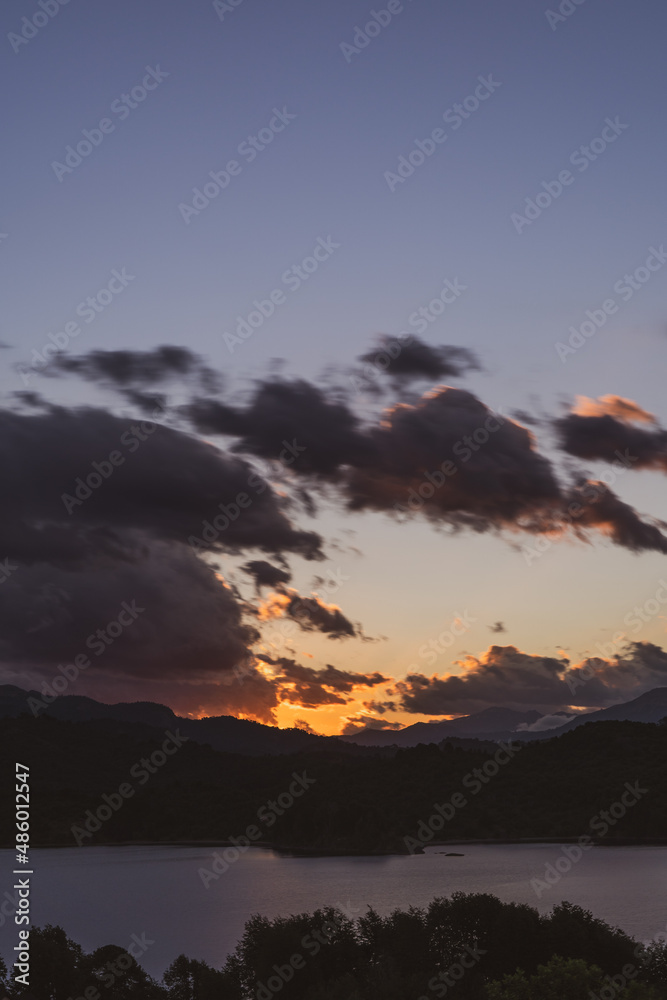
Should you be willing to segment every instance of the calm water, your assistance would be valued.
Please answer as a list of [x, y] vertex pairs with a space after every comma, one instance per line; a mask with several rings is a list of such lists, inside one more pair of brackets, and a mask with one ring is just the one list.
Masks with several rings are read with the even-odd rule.
[[[210, 866], [214, 848], [139, 847], [33, 850], [33, 924], [58, 923], [87, 951], [110, 942], [127, 948], [134, 933], [154, 941], [140, 961], [149, 972], [159, 976], [180, 952], [219, 967], [238, 939], [248, 916], [259, 911], [269, 917], [312, 910], [324, 904], [341, 904], [361, 914], [369, 903], [383, 914], [396, 907], [427, 904], [435, 895], [447, 895], [456, 890], [492, 892], [504, 901], [526, 902], [544, 911], [566, 898], [642, 940], [667, 930], [667, 847], [602, 847], [592, 849], [538, 901], [529, 881], [544, 874], [546, 864], [562, 857], [560, 845], [465, 846], [432, 848], [424, 856], [373, 858], [289, 858], [253, 847], [205, 890], [197, 869]], [[15, 941], [15, 926], [4, 918], [0, 932], [3, 952], [7, 957]], [[12, 871], [13, 852], [0, 851], [3, 873]], [[436, 851], [464, 851], [464, 857], [446, 857]]]

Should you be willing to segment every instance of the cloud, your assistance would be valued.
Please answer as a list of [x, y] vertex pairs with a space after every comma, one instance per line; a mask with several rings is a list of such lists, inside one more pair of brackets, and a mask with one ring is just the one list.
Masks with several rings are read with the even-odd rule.
[[306, 720], [302, 719], [296, 719], [294, 722], [294, 728], [300, 729], [304, 731], [313, 735], [320, 735]]
[[414, 673], [399, 681], [388, 692], [398, 710], [433, 716], [468, 714], [499, 705], [520, 710], [529, 706], [549, 715], [574, 707], [594, 709], [626, 701], [667, 682], [667, 653], [650, 642], [629, 643], [625, 649], [609, 657], [590, 657], [575, 665], [565, 657], [556, 658], [523, 652], [514, 646], [493, 645], [480, 656], [468, 656], [456, 663], [460, 673], [431, 677]]
[[239, 439], [232, 447], [232, 451], [255, 455], [261, 458], [279, 460], [287, 443], [294, 443], [299, 450], [292, 465], [300, 474], [331, 475], [344, 465], [362, 461], [373, 446], [362, 431], [360, 419], [342, 401], [328, 399], [325, 391], [303, 380], [259, 382], [249, 404], [245, 409], [206, 399], [193, 401], [181, 410], [199, 432], [234, 436]]
[[257, 593], [262, 587], [266, 586], [274, 588], [282, 584], [287, 584], [291, 578], [291, 574], [288, 570], [277, 567], [264, 560], [253, 560], [240, 567], [242, 570], [254, 578]]
[[341, 735], [352, 735], [360, 732], [366, 729], [386, 731], [397, 731], [405, 728], [399, 723], [375, 718], [361, 714], [353, 716], [347, 716], [346, 723], [341, 731]]
[[[85, 564], [91, 549], [122, 550], [117, 533], [127, 531], [143, 532], [151, 538], [191, 544], [200, 551], [235, 552], [254, 547], [269, 553], [294, 552], [308, 559], [321, 558], [321, 538], [315, 533], [296, 530], [283, 512], [276, 494], [248, 463], [189, 435], [155, 423], [131, 422], [98, 408], [67, 409], [55, 408], [47, 414], [21, 415], [0, 410], [0, 430], [5, 488], [0, 499], [0, 551], [22, 562], [40, 561]], [[237, 501], [241, 493], [249, 504], [241, 510]], [[110, 455], [117, 456], [118, 465], [111, 464]]]
[[284, 588], [268, 595], [259, 608], [259, 620], [268, 620], [273, 618], [288, 617], [292, 619], [305, 631], [317, 631], [327, 634], [329, 638], [336, 639], [357, 636], [362, 637], [362, 631], [346, 618], [338, 606], [325, 604], [316, 594], [304, 598], [295, 589]]
[[580, 416], [589, 417], [605, 416], [606, 415], [629, 422], [641, 422], [652, 423], [656, 422], [654, 415], [650, 414], [634, 401], [617, 395], [607, 395], [594, 399], [584, 396], [577, 396], [572, 412]]
[[[651, 430], [633, 425], [629, 420], [646, 422], [654, 418], [630, 401], [622, 400], [628, 409], [617, 406], [608, 408], [611, 412], [598, 412], [596, 408], [583, 408], [584, 412], [574, 411], [554, 421], [561, 448], [569, 454], [581, 459], [600, 460], [633, 469], [655, 469], [667, 473], [667, 431], [660, 427]], [[629, 416], [632, 407], [636, 407], [641, 416]]]
[[434, 676], [430, 678], [418, 673], [411, 674], [395, 685], [401, 708], [408, 712], [436, 716], [474, 713], [492, 705], [524, 707], [528, 705], [542, 711], [557, 708], [569, 703], [573, 694], [563, 678], [569, 664], [568, 660], [525, 653], [513, 646], [492, 645], [480, 658], [469, 656], [457, 663], [462, 673], [442, 677]]
[[72, 374], [91, 382], [123, 390], [128, 390], [155, 385], [174, 380], [189, 377], [194, 378], [205, 392], [215, 391], [220, 388], [220, 377], [215, 371], [207, 366], [200, 357], [184, 346], [162, 345], [148, 351], [126, 350], [94, 350], [80, 356], [58, 353], [44, 373], [53, 377]]
[[[69, 677], [68, 692], [116, 700], [125, 688], [133, 701], [142, 695], [155, 701], [160, 691], [170, 705], [189, 708], [212, 700], [225, 706], [226, 712], [251, 711], [268, 722], [277, 703], [275, 689], [254, 667], [252, 647], [259, 637], [257, 629], [243, 620], [243, 608], [211, 567], [195, 556], [188, 545], [154, 540], [143, 534], [126, 535], [111, 549], [88, 547], [85, 564], [74, 567], [35, 562], [21, 566], [3, 583], [3, 599], [0, 609], [0, 661], [8, 683], [13, 675], [20, 684], [28, 682], [40, 692]], [[77, 677], [71, 666], [79, 656], [88, 660]]]
[[[246, 405], [233, 405], [217, 398], [197, 396], [179, 411], [199, 433], [215, 433], [232, 438], [231, 452], [281, 462], [290, 473], [291, 497], [297, 498], [296, 482], [333, 493], [351, 510], [376, 510], [425, 517], [452, 530], [467, 528], [478, 532], [507, 530], [550, 535], [573, 533], [581, 537], [600, 532], [632, 550], [667, 551], [667, 543], [657, 523], [647, 522], [608, 490], [593, 507], [590, 502], [575, 525], [567, 513], [573, 488], [560, 482], [550, 461], [539, 453], [532, 432], [515, 420], [495, 414], [470, 392], [440, 385], [412, 403], [402, 402], [385, 411], [378, 423], [363, 422], [349, 404], [349, 397], [341, 388], [316, 386], [305, 379], [257, 381]], [[137, 394], [136, 383], [156, 382], [179, 369], [201, 374], [205, 367], [199, 358], [185, 349], [161, 347], [151, 352], [95, 352], [78, 359], [60, 359], [68, 371], [95, 379], [108, 378]], [[442, 369], [460, 370], [478, 364], [474, 356], [463, 348], [431, 347], [414, 339], [390, 362], [394, 375], [433, 374]], [[608, 414], [598, 417], [567, 416], [563, 421], [612, 421], [612, 429], [636, 436], [631, 441], [645, 444], [646, 462], [665, 463], [665, 432], [642, 431]], [[594, 405], [642, 421], [651, 416], [630, 401], [609, 395]], [[588, 456], [597, 449], [578, 449], [571, 423], [557, 422], [566, 450]], [[301, 491], [302, 499], [313, 514], [312, 493]]]
[[564, 725], [573, 719], [576, 715], [568, 715], [561, 713], [562, 714], [545, 715], [533, 723], [522, 723], [517, 726], [516, 732], [542, 732], [557, 728]]
[[659, 528], [665, 526], [663, 522], [652, 523], [642, 520], [630, 505], [620, 500], [604, 482], [587, 480], [582, 482], [570, 491], [568, 509], [574, 511], [572, 525], [576, 534], [584, 538], [586, 530], [593, 529], [607, 536], [616, 544], [626, 548], [633, 552], [652, 551], [667, 553], [667, 539]]
[[[261, 550], [281, 558], [289, 552], [314, 560], [322, 556], [320, 535], [296, 529], [281, 508], [281, 499], [250, 464], [191, 436], [154, 423], [131, 423], [99, 408], [68, 409], [53, 406], [48, 412], [31, 415], [0, 410], [4, 489], [0, 498], [0, 550], [10, 571], [3, 583], [0, 613], [0, 662], [6, 679], [30, 683], [39, 690], [64, 676], [63, 671], [80, 654], [91, 662], [81, 670], [74, 691], [114, 701], [125, 690], [130, 699], [163, 697], [173, 707], [196, 714], [203, 706], [271, 721], [279, 696], [275, 685], [258, 669], [253, 650], [261, 635], [246, 605], [202, 556]], [[143, 609], [119, 631], [119, 617], [129, 618], [125, 605]]]
[[[421, 379], [436, 381], [446, 377], [460, 377], [468, 370], [480, 370], [481, 366], [476, 355], [469, 349], [451, 345], [431, 346], [413, 336], [408, 339], [386, 336], [382, 336], [377, 347], [360, 356], [359, 360], [373, 366], [373, 378], [379, 373], [384, 374], [398, 383]], [[358, 376], [363, 380], [366, 372], [362, 369]]]
[[610, 657], [590, 657], [573, 667], [567, 675], [577, 692], [572, 704], [583, 705], [601, 705], [629, 700], [652, 688], [667, 685], [667, 652], [655, 644], [647, 641], [627, 643], [624, 649]]
[[352, 699], [348, 696], [357, 689], [374, 687], [388, 682], [389, 678], [377, 672], [366, 674], [342, 670], [330, 665], [320, 669], [304, 666], [289, 658], [281, 657], [274, 659], [262, 654], [259, 658], [275, 667], [272, 677], [281, 701], [307, 708], [315, 708], [326, 705], [345, 705]]
[[[291, 477], [304, 479], [310, 488], [320, 488], [352, 510], [374, 510], [407, 517], [421, 516], [452, 530], [505, 531], [555, 535], [570, 533], [585, 540], [600, 533], [632, 551], [667, 551], [667, 540], [656, 523], [645, 521], [607, 487], [584, 490], [585, 476], [573, 486], [561, 483], [550, 461], [538, 452], [533, 432], [510, 418], [494, 413], [470, 391], [439, 385], [412, 403], [402, 402], [384, 411], [378, 423], [363, 423], [336, 388], [320, 388], [303, 380], [258, 382], [246, 407], [232, 407], [214, 400], [196, 400], [182, 410], [200, 432], [225, 434], [237, 438], [231, 450], [268, 459], [281, 459], [288, 441], [297, 447], [290, 463]], [[576, 501], [580, 510], [575, 522], [567, 508]]]
[[491, 632], [496, 633], [505, 633], [506, 629], [502, 621], [498, 621], [488, 626]]

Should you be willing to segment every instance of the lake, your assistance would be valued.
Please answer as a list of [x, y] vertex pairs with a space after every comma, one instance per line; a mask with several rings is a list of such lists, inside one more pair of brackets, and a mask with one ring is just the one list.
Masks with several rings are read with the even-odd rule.
[[[427, 848], [425, 855], [378, 857], [284, 857], [265, 849], [251, 848], [205, 888], [198, 869], [211, 871], [213, 853], [226, 848], [194, 847], [98, 847], [32, 850], [32, 924], [58, 923], [87, 951], [111, 942], [127, 949], [135, 934], [152, 942], [139, 963], [158, 978], [180, 952], [219, 967], [236, 944], [247, 918], [254, 912], [274, 916], [312, 910], [325, 904], [342, 905], [352, 915], [363, 913], [369, 904], [384, 914], [397, 907], [426, 905], [433, 897], [458, 890], [492, 893], [504, 901], [526, 902], [544, 912], [563, 899], [580, 905], [643, 941], [667, 931], [667, 847], [596, 847], [590, 850], [538, 898], [530, 880], [544, 878], [546, 866], [564, 858], [563, 845], [465, 845]], [[13, 920], [1, 916], [2, 951], [7, 958], [17, 938]], [[12, 886], [13, 851], [0, 851], [6, 889]], [[441, 851], [461, 851], [464, 857], [447, 857]]]

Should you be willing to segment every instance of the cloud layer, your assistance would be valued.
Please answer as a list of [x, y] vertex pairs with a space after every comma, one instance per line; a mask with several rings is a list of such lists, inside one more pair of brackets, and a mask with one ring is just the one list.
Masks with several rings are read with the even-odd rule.
[[[82, 356], [59, 355], [50, 374], [82, 378], [134, 402], [142, 412], [152, 399], [146, 390], [176, 382], [194, 395], [176, 410], [158, 406], [154, 421], [128, 420], [103, 407], [66, 408], [23, 393], [15, 410], [0, 409], [0, 445], [5, 488], [0, 499], [0, 551], [6, 562], [0, 612], [0, 661], [7, 679], [51, 684], [80, 653], [91, 661], [82, 671], [81, 689], [102, 696], [163, 699], [181, 712], [234, 712], [273, 722], [280, 702], [307, 708], [347, 704], [373, 688], [376, 701], [364, 703], [369, 712], [402, 711], [433, 716], [467, 713], [495, 704], [533, 706], [552, 713], [570, 704], [595, 707], [637, 693], [638, 686], [664, 683], [666, 655], [657, 647], [638, 643], [621, 655], [578, 664], [495, 645], [483, 655], [462, 661], [463, 674], [435, 677], [413, 674], [395, 683], [379, 672], [363, 674], [331, 665], [319, 668], [261, 653], [263, 633], [273, 618], [285, 618], [305, 632], [353, 642], [367, 639], [361, 626], [335, 605], [291, 587], [291, 559], [323, 560], [326, 546], [320, 533], [294, 524], [294, 511], [316, 514], [313, 497], [320, 493], [333, 508], [384, 513], [400, 521], [422, 518], [448, 530], [607, 539], [631, 551], [667, 551], [661, 523], [642, 517], [607, 485], [574, 470], [565, 477], [522, 421], [494, 412], [470, 391], [440, 384], [418, 397], [403, 391], [412, 380], [459, 376], [480, 365], [470, 350], [385, 338], [381, 346], [390, 361], [380, 369], [398, 400], [372, 417], [358, 413], [346, 388], [299, 379], [258, 379], [244, 399], [225, 397], [222, 379], [189, 349], [165, 346], [149, 351], [94, 351]], [[615, 395], [595, 400], [580, 398], [574, 411], [554, 423], [563, 452], [579, 459], [628, 457], [624, 468], [667, 468], [667, 434], [639, 404]], [[238, 556], [252, 593], [246, 597], [225, 579]], [[259, 473], [257, 460], [270, 460], [277, 475]], [[190, 432], [163, 424], [165, 417], [179, 417]], [[223, 447], [202, 440], [201, 434], [221, 436]], [[360, 358], [377, 368], [377, 351]]]

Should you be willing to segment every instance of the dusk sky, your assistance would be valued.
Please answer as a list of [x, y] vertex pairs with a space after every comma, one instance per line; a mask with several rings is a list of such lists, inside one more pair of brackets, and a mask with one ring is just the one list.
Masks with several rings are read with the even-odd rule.
[[[4, 203], [0, 219], [3, 502], [0, 660], [3, 682], [41, 691], [80, 653], [91, 660], [65, 690], [107, 701], [159, 700], [184, 715], [231, 714], [331, 734], [362, 725], [410, 724], [505, 705], [550, 712], [601, 708], [667, 683], [667, 527], [664, 523], [667, 459], [664, 371], [667, 363], [664, 84], [665, 8], [655, 0], [559, 3], [336, 2], [114, 3], [43, 0], [47, 14], [32, 0], [4, 0]], [[134, 601], [143, 608], [98, 655], [87, 639]], [[113, 450], [123, 459], [79, 504], [63, 501]], [[226, 528], [207, 540], [203, 527], [243, 492], [251, 499]], [[409, 500], [447, 460], [451, 479], [410, 509]], [[388, 372], [373, 361], [385, 345], [396, 355]], [[137, 434], [131, 428], [152, 417], [159, 426]], [[469, 456], [460, 442], [479, 432]]]

